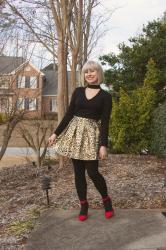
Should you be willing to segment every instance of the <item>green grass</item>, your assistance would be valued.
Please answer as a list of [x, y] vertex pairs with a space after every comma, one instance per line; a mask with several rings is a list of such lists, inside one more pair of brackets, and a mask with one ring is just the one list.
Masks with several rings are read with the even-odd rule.
[[34, 229], [34, 227], [37, 225], [35, 224], [39, 225], [39, 223], [36, 223], [36, 219], [40, 217], [41, 212], [39, 208], [37, 207], [35, 208], [29, 209], [27, 212], [27, 219], [19, 220], [19, 219], [14, 221], [9, 224], [8, 223], [7, 229], [6, 229], [8, 233], [13, 234], [17, 236], [19, 236]]
[[13, 234], [17, 236], [19, 236], [24, 233], [33, 229], [35, 224], [34, 221], [30, 220], [26, 220], [20, 221], [22, 220], [17, 220], [9, 224], [7, 228], [7, 232]]

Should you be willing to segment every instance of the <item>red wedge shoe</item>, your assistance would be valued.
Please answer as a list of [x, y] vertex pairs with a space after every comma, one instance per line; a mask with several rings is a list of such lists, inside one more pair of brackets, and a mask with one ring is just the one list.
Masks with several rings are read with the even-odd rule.
[[79, 220], [81, 221], [85, 221], [88, 217], [88, 209], [89, 205], [87, 201], [88, 200], [80, 200], [81, 208], [80, 213], [78, 217]]
[[104, 196], [106, 197], [102, 197], [103, 204], [105, 209], [105, 218], [108, 219], [114, 216], [115, 212], [113, 208], [112, 207], [112, 202], [110, 197], [108, 196]]
[[109, 211], [106, 211], [105, 214], [105, 218], [109, 219], [110, 218], [114, 216], [114, 209], [113, 209]]

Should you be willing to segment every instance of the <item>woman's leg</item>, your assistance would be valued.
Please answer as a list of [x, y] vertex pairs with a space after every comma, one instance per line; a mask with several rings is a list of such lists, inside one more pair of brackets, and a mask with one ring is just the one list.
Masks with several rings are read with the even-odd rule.
[[74, 169], [75, 180], [75, 184], [77, 192], [79, 199], [80, 200], [86, 200], [87, 198], [87, 184], [85, 174], [85, 168], [84, 161], [82, 160], [76, 159], [72, 159], [72, 161]]
[[98, 170], [98, 160], [90, 160], [88, 161], [89, 160], [85, 161], [85, 166], [87, 170], [89, 176], [92, 180], [95, 186], [101, 195], [103, 197], [108, 195], [107, 191], [107, 187], [106, 182], [104, 178]]
[[103, 203], [105, 210], [105, 217], [108, 218], [112, 217], [114, 215], [114, 211], [112, 207], [112, 201], [110, 197], [108, 195], [107, 191], [107, 187], [106, 182], [104, 178], [98, 170], [98, 160], [91, 160], [87, 161], [86, 160], [85, 164], [89, 177], [91, 178], [95, 186], [99, 192], [101, 194]]
[[88, 213], [88, 209], [89, 205], [87, 199], [87, 184], [85, 174], [85, 167], [84, 162], [83, 160], [75, 159], [72, 158], [73, 165], [74, 169], [75, 179], [75, 184], [78, 196], [80, 201], [81, 207], [81, 208], [78, 219], [81, 221], [83, 221], [87, 219]]

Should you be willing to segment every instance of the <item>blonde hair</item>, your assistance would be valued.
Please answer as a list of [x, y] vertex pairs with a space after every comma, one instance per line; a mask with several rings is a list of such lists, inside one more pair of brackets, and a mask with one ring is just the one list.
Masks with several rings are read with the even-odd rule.
[[85, 72], [86, 71], [89, 69], [93, 69], [93, 70], [95, 69], [97, 71], [98, 75], [98, 84], [101, 84], [104, 80], [104, 75], [103, 70], [100, 64], [94, 61], [88, 61], [83, 65], [81, 73], [81, 82], [83, 86], [87, 85], [87, 82], [85, 80], [85, 76], [84, 78]]

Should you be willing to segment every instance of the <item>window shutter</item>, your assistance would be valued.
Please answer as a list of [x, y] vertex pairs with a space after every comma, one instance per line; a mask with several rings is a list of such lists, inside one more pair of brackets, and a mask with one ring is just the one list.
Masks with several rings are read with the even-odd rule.
[[29, 110], [29, 98], [25, 98], [25, 109], [28, 110]]
[[52, 111], [52, 99], [50, 99], [50, 111]]
[[25, 78], [25, 88], [29, 88], [30, 86], [30, 78], [31, 77], [27, 76]]
[[38, 99], [36, 97], [36, 110], [38, 110]]
[[16, 80], [16, 86], [18, 89], [18, 84], [19, 78], [17, 75]]

